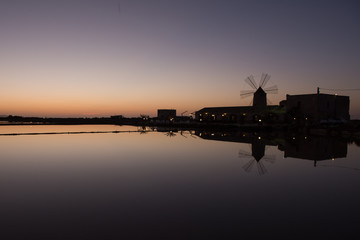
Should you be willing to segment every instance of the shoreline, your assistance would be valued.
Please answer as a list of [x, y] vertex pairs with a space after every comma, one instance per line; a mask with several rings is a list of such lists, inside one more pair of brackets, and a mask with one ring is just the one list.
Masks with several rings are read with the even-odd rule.
[[159, 131], [184, 131], [188, 130], [211, 131], [223, 131], [231, 132], [235, 131], [252, 132], [285, 132], [291, 134], [301, 134], [326, 137], [338, 137], [348, 139], [360, 139], [360, 120], [351, 120], [347, 124], [332, 126], [297, 126], [289, 124], [249, 124], [245, 125], [237, 124], [210, 123], [190, 122], [184, 122], [164, 123], [145, 121], [138, 119], [126, 120], [128, 121], [107, 118], [95, 119], [81, 119], [55, 119], [51, 119], [53, 121], [48, 121], [49, 119], [43, 119], [43, 121], [4, 121], [4, 119], [0, 120], [0, 126], [29, 126], [34, 125], [38, 126], [45, 125], [105, 125], [116, 125], [121, 126], [126, 125], [145, 128], [146, 127], [155, 128]]

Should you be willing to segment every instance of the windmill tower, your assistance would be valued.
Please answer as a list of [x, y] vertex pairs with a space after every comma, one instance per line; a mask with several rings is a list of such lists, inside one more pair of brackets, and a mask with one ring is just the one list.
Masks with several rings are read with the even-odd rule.
[[249, 96], [253, 95], [253, 107], [256, 108], [265, 108], [267, 105], [267, 94], [275, 94], [279, 91], [276, 85], [266, 88], [265, 87], [268, 82], [270, 78], [270, 75], [266, 74], [263, 73], [260, 81], [258, 86], [256, 83], [253, 76], [252, 75], [246, 78], [245, 82], [250, 85], [250, 87], [254, 89], [250, 90], [241, 91], [240, 96], [243, 98], [249, 97]]

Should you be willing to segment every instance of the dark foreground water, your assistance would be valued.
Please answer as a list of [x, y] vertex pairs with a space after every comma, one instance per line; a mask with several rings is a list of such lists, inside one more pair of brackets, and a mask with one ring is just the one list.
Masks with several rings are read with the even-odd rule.
[[0, 136], [0, 215], [2, 234], [9, 236], [1, 239], [197, 239], [214, 237], [218, 239], [261, 238], [311, 238], [324, 239], [330, 236], [342, 236], [358, 235], [360, 211], [360, 148], [355, 144], [339, 139], [287, 135], [282, 133], [268, 133], [182, 132], [121, 132], [125, 130], [138, 130], [134, 127], [102, 126], [1, 126], [0, 134], [15, 133], [31, 133], [104, 131], [99, 133]]

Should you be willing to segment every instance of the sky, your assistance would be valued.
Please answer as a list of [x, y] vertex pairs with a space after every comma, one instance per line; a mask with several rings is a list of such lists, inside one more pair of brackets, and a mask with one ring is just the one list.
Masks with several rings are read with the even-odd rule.
[[260, 0], [22, 0], [1, 0], [0, 8], [0, 115], [10, 115], [53, 117], [98, 117], [116, 115], [135, 117], [144, 114], [156, 117], [157, 109], [169, 108], [176, 109], [178, 115], [187, 115], [204, 107], [229, 106], [250, 106], [252, 98], [240, 98], [240, 91], [252, 89], [244, 80], [252, 74], [258, 83], [263, 72], [271, 75], [268, 86], [276, 85], [279, 90], [277, 94], [268, 94], [269, 104], [277, 104], [286, 98], [286, 94], [301, 94], [316, 93], [317, 87], [323, 88], [320, 92], [350, 96], [350, 117], [360, 119], [360, 91], [333, 91], [324, 89], [360, 89], [360, 5], [359, 1], [341, 0], [336, 1], [328, 0], [276, 0], [272, 1]]

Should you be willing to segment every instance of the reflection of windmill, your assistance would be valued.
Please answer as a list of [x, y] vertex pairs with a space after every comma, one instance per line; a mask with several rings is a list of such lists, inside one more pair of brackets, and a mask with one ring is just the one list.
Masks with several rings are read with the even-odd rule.
[[265, 155], [265, 143], [261, 141], [254, 141], [251, 145], [251, 151], [252, 149], [251, 155], [249, 152], [241, 150], [239, 152], [239, 157], [242, 158], [250, 158], [250, 159], [243, 167], [243, 168], [246, 172], [250, 172], [255, 164], [256, 163], [258, 170], [259, 174], [262, 175], [266, 173], [267, 171], [262, 161], [263, 160], [272, 163], [276, 162], [275, 161], [275, 156]]
[[245, 81], [247, 83], [253, 88], [253, 90], [249, 90], [241, 91], [240, 96], [243, 98], [253, 95], [253, 107], [256, 107], [263, 108], [267, 106], [267, 93], [271, 94], [275, 94], [279, 91], [276, 85], [274, 85], [270, 87], [265, 88], [265, 87], [268, 82], [270, 78], [270, 75], [266, 74], [263, 73], [260, 81], [258, 86], [256, 83], [253, 76], [252, 75], [246, 78]]

